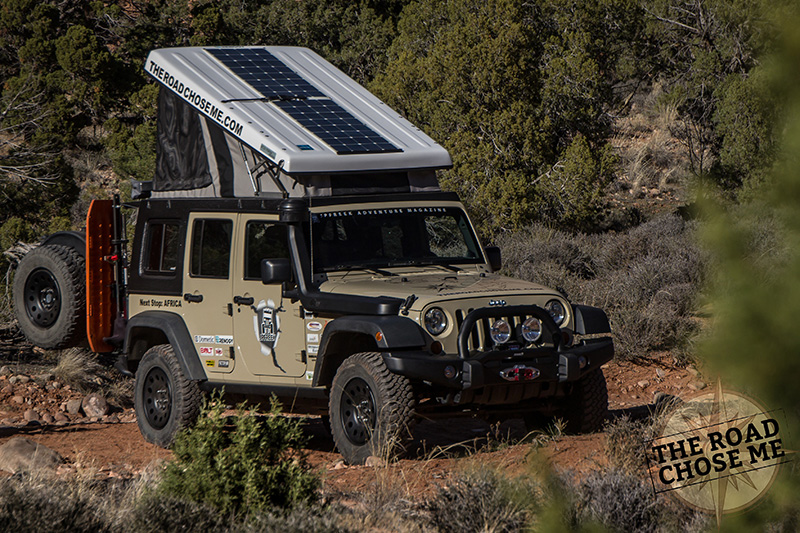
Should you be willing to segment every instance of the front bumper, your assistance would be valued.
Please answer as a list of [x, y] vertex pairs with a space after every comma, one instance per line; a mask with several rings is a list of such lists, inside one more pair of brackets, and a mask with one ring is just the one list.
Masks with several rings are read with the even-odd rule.
[[[516, 306], [500, 309], [488, 308], [478, 309], [469, 313], [459, 328], [459, 354], [438, 356], [420, 351], [383, 352], [383, 359], [388, 368], [393, 372], [427, 384], [457, 390], [473, 390], [489, 386], [514, 386], [518, 384], [557, 383], [573, 382], [611, 360], [614, 354], [613, 342], [605, 313], [599, 309], [582, 306], [573, 306], [577, 338], [588, 337], [575, 345], [567, 346], [567, 339], [573, 338], [573, 332], [559, 329], [547, 312], [537, 306]], [[483, 321], [504, 317], [523, 317], [534, 316], [540, 319], [544, 328], [543, 343], [538, 346], [502, 345], [482, 350], [470, 349], [470, 339], [475, 337], [475, 329]], [[554, 390], [554, 387], [546, 387], [542, 390]]]

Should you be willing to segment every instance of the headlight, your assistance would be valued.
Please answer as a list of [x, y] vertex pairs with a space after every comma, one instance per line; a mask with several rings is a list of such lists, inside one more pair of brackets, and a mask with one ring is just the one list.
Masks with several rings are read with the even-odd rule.
[[527, 318], [521, 326], [521, 332], [524, 339], [529, 342], [536, 342], [541, 337], [542, 331], [542, 326], [540, 320], [534, 317]]
[[425, 326], [428, 332], [435, 336], [439, 335], [447, 329], [448, 321], [447, 316], [442, 309], [435, 307], [430, 309], [425, 313], [424, 318]]
[[490, 331], [490, 336], [496, 344], [504, 344], [511, 338], [511, 328], [508, 322], [502, 319], [497, 319], [492, 325]]
[[566, 317], [566, 311], [563, 304], [557, 300], [550, 300], [545, 306], [545, 308], [549, 313], [557, 325], [561, 326], [564, 321]]

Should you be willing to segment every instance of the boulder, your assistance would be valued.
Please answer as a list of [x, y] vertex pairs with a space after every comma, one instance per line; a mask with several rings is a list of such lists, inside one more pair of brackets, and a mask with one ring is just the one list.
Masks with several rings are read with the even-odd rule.
[[24, 437], [16, 437], [0, 446], [0, 469], [13, 474], [24, 471], [32, 472], [41, 470], [54, 471], [64, 462], [63, 458], [53, 450]]
[[69, 414], [74, 415], [78, 414], [81, 408], [82, 401], [78, 399], [74, 399], [66, 401], [66, 409]]
[[109, 409], [108, 403], [104, 397], [95, 393], [93, 393], [84, 397], [81, 403], [81, 406], [86, 416], [90, 418], [99, 418], [106, 415], [108, 413]]

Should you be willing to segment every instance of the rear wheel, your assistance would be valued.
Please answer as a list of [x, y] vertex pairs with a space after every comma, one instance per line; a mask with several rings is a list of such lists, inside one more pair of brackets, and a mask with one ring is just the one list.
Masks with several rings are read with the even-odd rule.
[[74, 249], [59, 245], [45, 245], [35, 248], [22, 258], [15, 274], [13, 293], [15, 313], [20, 329], [31, 343], [44, 349], [62, 349], [80, 344], [85, 338], [86, 307], [85, 282], [85, 261]]
[[344, 361], [334, 377], [330, 392], [329, 411], [332, 434], [337, 447], [348, 464], [363, 464], [370, 455], [386, 458], [393, 456], [400, 448], [409, 435], [409, 425], [413, 416], [414, 400], [412, 388], [407, 378], [390, 372], [377, 352], [355, 354]]
[[144, 355], [136, 373], [135, 396], [134, 401], [137, 420], [141, 433], [147, 441], [165, 448], [171, 446], [178, 431], [192, 425], [196, 420], [200, 410], [201, 394], [197, 383], [188, 379], [183, 372], [171, 345], [158, 345], [149, 349]]

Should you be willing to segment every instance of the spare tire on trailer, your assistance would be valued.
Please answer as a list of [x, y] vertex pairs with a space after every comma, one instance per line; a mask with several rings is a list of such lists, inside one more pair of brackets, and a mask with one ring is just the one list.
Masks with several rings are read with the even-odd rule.
[[16, 270], [13, 288], [13, 297], [15, 312], [21, 330], [29, 341], [35, 345], [47, 349], [60, 349], [78, 345], [84, 340], [86, 319], [85, 272], [84, 259], [72, 248], [60, 245], [43, 245], [32, 250], [22, 258]]

